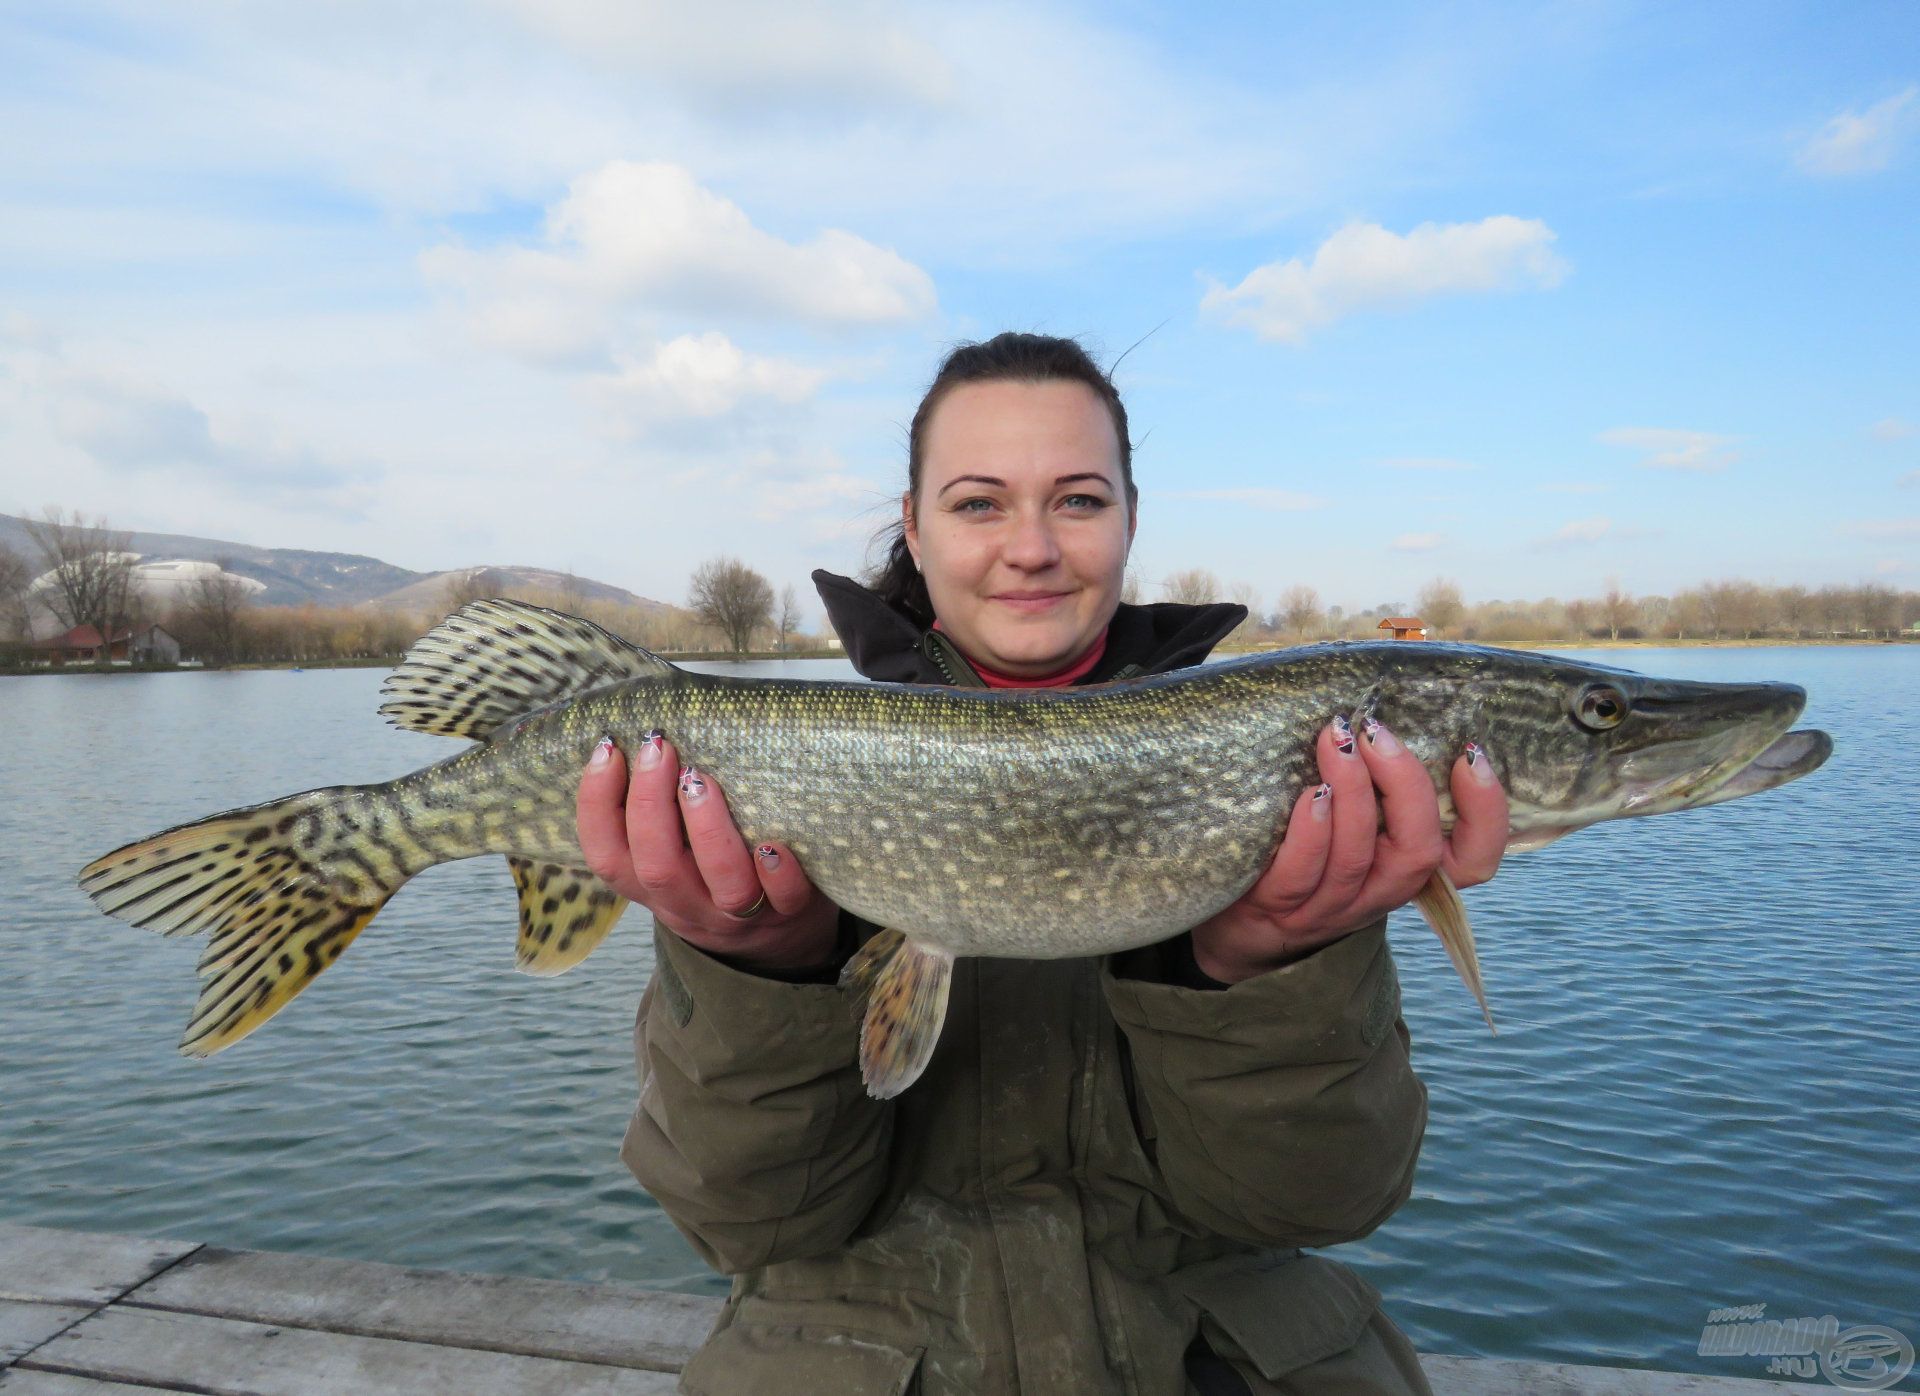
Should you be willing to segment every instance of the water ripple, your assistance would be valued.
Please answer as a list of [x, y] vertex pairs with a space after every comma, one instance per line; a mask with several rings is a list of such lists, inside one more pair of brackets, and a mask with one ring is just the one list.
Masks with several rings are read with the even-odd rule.
[[[1920, 775], [1886, 756], [1920, 739], [1920, 651], [1888, 649], [1635, 652], [1631, 665], [1679, 677], [1792, 679], [1814, 695], [1808, 718], [1840, 739], [1829, 768], [1775, 797], [1591, 831], [1512, 861], [1495, 882], [1470, 894], [1499, 1035], [1489, 1036], [1429, 932], [1405, 914], [1392, 931], [1431, 1119], [1413, 1199], [1379, 1231], [1340, 1252], [1377, 1282], [1416, 1343], [1429, 1350], [1762, 1376], [1761, 1366], [1694, 1354], [1709, 1308], [1763, 1302], [1772, 1316], [1835, 1313], [1844, 1325], [1887, 1322], [1918, 1339], [1920, 1070], [1909, 1005], [1920, 970], [1920, 885], [1912, 876]], [[11, 890], [0, 942], [0, 1212], [14, 1220], [458, 1268], [724, 1291], [617, 1158], [634, 1095], [631, 1024], [652, 964], [642, 916], [632, 914], [582, 972], [543, 982], [512, 973], [515, 918], [510, 879], [490, 860], [436, 869], [401, 891], [374, 929], [268, 1031], [209, 1063], [186, 1062], [173, 1049], [196, 992], [189, 949], [94, 915], [71, 885], [83, 857], [166, 824], [320, 783], [388, 778], [446, 753], [443, 742], [383, 728], [373, 716], [378, 671], [0, 679], [0, 881]]]

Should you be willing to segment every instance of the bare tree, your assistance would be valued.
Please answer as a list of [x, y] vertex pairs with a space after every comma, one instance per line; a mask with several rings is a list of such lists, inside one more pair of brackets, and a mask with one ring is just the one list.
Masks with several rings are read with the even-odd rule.
[[1465, 614], [1465, 608], [1460, 588], [1455, 581], [1445, 578], [1436, 578], [1422, 588], [1417, 599], [1419, 617], [1426, 622], [1430, 634], [1438, 632], [1450, 632], [1458, 627]]
[[754, 631], [771, 623], [775, 599], [770, 583], [756, 571], [736, 560], [724, 557], [703, 563], [693, 575], [688, 605], [701, 620], [722, 631], [735, 654], [748, 649]]
[[575, 572], [570, 569], [564, 574], [560, 589], [561, 609], [571, 614], [578, 615], [583, 612], [586, 600], [585, 586]]
[[779, 633], [779, 648], [782, 653], [787, 652], [789, 635], [797, 628], [799, 617], [799, 602], [797, 589], [790, 583], [783, 587], [780, 593], [777, 626]]
[[1621, 629], [1631, 625], [1636, 608], [1633, 598], [1623, 590], [1617, 577], [1609, 577], [1601, 600], [1600, 609], [1611, 640], [1619, 640]]
[[220, 559], [216, 564], [218, 570], [198, 578], [186, 606], [192, 639], [201, 659], [208, 667], [224, 668], [233, 662], [240, 649], [244, 622], [242, 614], [249, 601], [248, 589], [238, 576], [232, 574], [229, 559]]
[[133, 556], [128, 533], [111, 531], [103, 517], [88, 524], [77, 510], [69, 517], [56, 508], [48, 508], [41, 519], [23, 521], [46, 569], [45, 581], [36, 594], [66, 630], [89, 624], [102, 636], [98, 664], [107, 668], [116, 634], [131, 625], [136, 597], [132, 584]]
[[1177, 572], [1166, 579], [1163, 584], [1168, 602], [1193, 605], [1212, 603], [1219, 599], [1221, 589], [1219, 581], [1211, 571], [1196, 568]]
[[1141, 603], [1142, 594], [1141, 585], [1137, 572], [1129, 567], [1125, 572], [1121, 596], [1121, 602], [1136, 606]]
[[473, 601], [492, 598], [500, 594], [504, 580], [490, 568], [478, 567], [448, 574], [443, 590], [444, 605], [449, 613], [457, 610]]
[[31, 577], [26, 560], [5, 546], [0, 544], [0, 645], [10, 645], [30, 639], [27, 606], [26, 589]]
[[1297, 585], [1284, 592], [1279, 601], [1276, 619], [1285, 633], [1302, 638], [1309, 638], [1320, 630], [1323, 624], [1323, 617], [1319, 595], [1311, 586]]

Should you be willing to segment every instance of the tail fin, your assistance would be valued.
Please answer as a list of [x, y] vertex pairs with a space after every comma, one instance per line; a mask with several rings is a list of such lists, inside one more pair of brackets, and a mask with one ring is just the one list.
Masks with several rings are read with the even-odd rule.
[[248, 1035], [283, 1007], [336, 958], [403, 883], [435, 859], [390, 838], [382, 816], [384, 786], [357, 786], [316, 790], [175, 827], [96, 859], [80, 871], [79, 886], [103, 912], [171, 936], [209, 931], [212, 938], [198, 965], [203, 986], [180, 1046], [185, 1055], [207, 1057]]

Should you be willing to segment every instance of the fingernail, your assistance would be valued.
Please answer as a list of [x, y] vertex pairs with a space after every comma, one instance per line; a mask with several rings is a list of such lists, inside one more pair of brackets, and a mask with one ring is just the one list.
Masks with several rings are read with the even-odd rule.
[[1483, 748], [1478, 743], [1470, 742], [1465, 749], [1465, 757], [1470, 769], [1480, 783], [1484, 785], [1492, 785], [1496, 780], [1495, 774]]
[[641, 742], [637, 758], [637, 764], [640, 769], [649, 770], [657, 766], [661, 760], [664, 734], [658, 728], [648, 732]]
[[1336, 736], [1336, 750], [1342, 755], [1353, 755], [1355, 751], [1355, 740], [1349, 720], [1344, 715], [1336, 715], [1332, 721]]
[[780, 861], [778, 851], [771, 845], [764, 844], [756, 847], [756, 854], [764, 868], [770, 871], [778, 868]]
[[1364, 731], [1369, 744], [1384, 755], [1397, 755], [1404, 749], [1395, 737], [1376, 718], [1368, 717], [1364, 723]]
[[1324, 822], [1330, 818], [1333, 786], [1323, 783], [1315, 790], [1311, 805], [1311, 817], [1317, 822]]
[[613, 747], [613, 742], [611, 736], [603, 736], [596, 745], [590, 757], [589, 766], [590, 771], [604, 767], [609, 761]]
[[707, 792], [706, 782], [696, 768], [690, 765], [683, 765], [680, 770], [679, 783], [680, 793], [691, 803], [697, 803], [705, 797]]

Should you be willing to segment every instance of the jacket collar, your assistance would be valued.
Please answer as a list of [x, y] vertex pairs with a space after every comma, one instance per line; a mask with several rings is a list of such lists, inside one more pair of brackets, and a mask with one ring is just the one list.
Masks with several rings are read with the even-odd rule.
[[[812, 578], [850, 661], [862, 675], [879, 681], [983, 686], [945, 636], [926, 629], [857, 581], [818, 569]], [[1235, 603], [1134, 605], [1122, 602], [1109, 628], [1106, 650], [1099, 665], [1078, 682], [1089, 684], [1183, 668], [1201, 662], [1248, 614], [1246, 607]]]

